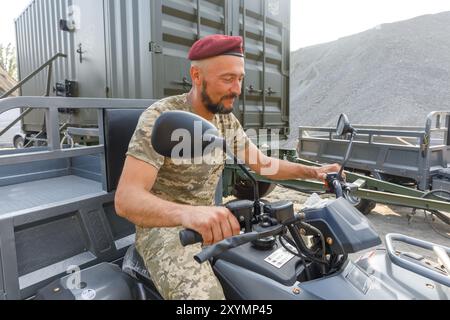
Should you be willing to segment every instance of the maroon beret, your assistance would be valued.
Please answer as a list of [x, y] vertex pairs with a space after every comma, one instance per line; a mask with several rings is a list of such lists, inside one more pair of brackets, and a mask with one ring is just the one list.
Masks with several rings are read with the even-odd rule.
[[222, 35], [216, 34], [218, 35], [213, 35], [207, 36], [197, 41], [190, 49], [188, 57], [190, 61], [201, 60], [222, 55], [232, 55], [240, 57], [244, 57], [243, 46], [243, 39], [239, 36], [232, 36]]

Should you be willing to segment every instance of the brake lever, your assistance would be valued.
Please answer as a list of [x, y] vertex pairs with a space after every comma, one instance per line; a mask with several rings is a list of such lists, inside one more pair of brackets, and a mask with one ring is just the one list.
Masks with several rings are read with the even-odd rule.
[[359, 186], [353, 183], [345, 183], [345, 186], [347, 190], [351, 192], [355, 192], [358, 191], [359, 187]]

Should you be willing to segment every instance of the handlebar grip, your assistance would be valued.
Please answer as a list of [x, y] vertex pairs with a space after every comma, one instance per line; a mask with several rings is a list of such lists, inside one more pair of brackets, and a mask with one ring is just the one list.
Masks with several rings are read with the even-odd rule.
[[195, 231], [187, 229], [185, 230], [183, 230], [179, 232], [180, 241], [183, 247], [191, 245], [198, 243], [202, 243], [203, 241], [203, 239], [201, 235]]

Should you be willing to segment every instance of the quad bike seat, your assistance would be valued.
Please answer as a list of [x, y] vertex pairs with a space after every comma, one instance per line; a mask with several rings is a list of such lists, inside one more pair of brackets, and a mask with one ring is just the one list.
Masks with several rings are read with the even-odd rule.
[[142, 258], [138, 252], [134, 244], [129, 247], [129, 248], [124, 257], [122, 267], [122, 271], [127, 274], [144, 284], [144, 286], [151, 290], [151, 293], [147, 293], [150, 299], [157, 300], [163, 300], [152, 280], [150, 273], [148, 271]]

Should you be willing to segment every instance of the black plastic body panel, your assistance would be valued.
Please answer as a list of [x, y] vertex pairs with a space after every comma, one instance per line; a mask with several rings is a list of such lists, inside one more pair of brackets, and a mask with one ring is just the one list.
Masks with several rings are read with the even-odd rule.
[[329, 238], [332, 242], [331, 249], [334, 253], [343, 254], [342, 249], [347, 253], [355, 253], [382, 244], [381, 240], [369, 221], [365, 216], [351, 205], [345, 198], [340, 198], [327, 204], [324, 208], [307, 210], [305, 213], [306, 217], [306, 222], [321, 230], [325, 238]]
[[281, 268], [279, 269], [265, 261], [266, 258], [282, 247], [277, 240], [277, 246], [272, 250], [263, 251], [255, 249], [251, 244], [247, 244], [228, 251], [220, 255], [218, 259], [222, 260], [243, 268], [251, 270], [254, 272], [287, 286], [292, 285], [296, 282], [297, 278], [304, 270], [304, 268], [299, 258], [295, 256]]

